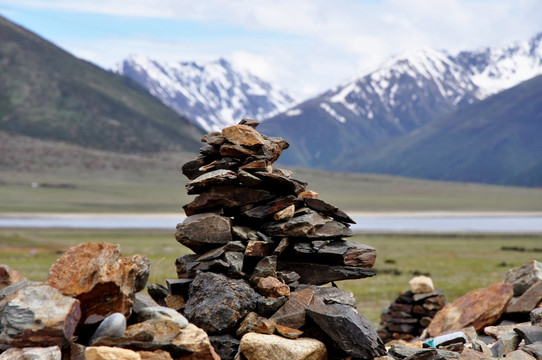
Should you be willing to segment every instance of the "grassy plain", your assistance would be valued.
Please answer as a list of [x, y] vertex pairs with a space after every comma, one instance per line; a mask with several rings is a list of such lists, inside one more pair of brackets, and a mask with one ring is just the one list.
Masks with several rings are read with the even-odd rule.
[[[502, 280], [507, 269], [520, 266], [530, 259], [542, 260], [542, 236], [516, 235], [398, 235], [375, 234], [355, 236], [351, 239], [377, 248], [376, 276], [372, 278], [339, 282], [337, 286], [354, 293], [358, 303], [358, 309], [378, 327], [381, 310], [395, 299], [400, 291], [408, 290], [408, 281], [417, 274], [425, 274], [431, 276], [436, 287], [441, 289], [449, 302], [471, 290]], [[141, 254], [147, 256], [151, 263], [151, 275], [148, 283], [165, 283], [165, 278], [176, 278], [174, 262], [175, 258], [191, 251], [174, 241], [173, 231], [141, 230], [58, 230], [0, 229], [0, 263], [9, 265], [31, 280], [42, 281], [46, 279], [48, 270], [67, 248], [81, 243], [102, 241], [120, 244], [123, 255]], [[514, 247], [525, 251], [503, 250], [503, 247]]]

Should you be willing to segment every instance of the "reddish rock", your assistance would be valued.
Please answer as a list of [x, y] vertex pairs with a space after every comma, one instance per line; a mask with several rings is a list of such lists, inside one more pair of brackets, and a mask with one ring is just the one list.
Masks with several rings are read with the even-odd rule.
[[27, 279], [18, 272], [9, 267], [8, 265], [3, 264], [1, 265], [0, 266], [0, 290], [10, 285], [26, 280]]
[[303, 331], [278, 324], [276, 324], [276, 332], [280, 335], [287, 338], [292, 339], [296, 339], [300, 337], [303, 333]]
[[275, 319], [277, 324], [283, 325], [291, 328], [298, 329], [305, 324], [306, 313], [305, 312], [306, 308], [315, 302], [314, 292], [308, 288], [297, 292], [292, 293], [288, 301], [276, 313], [271, 316], [271, 319]]
[[257, 288], [259, 293], [265, 296], [275, 298], [282, 296], [286, 296], [286, 297], [290, 296], [290, 290], [289, 286], [279, 280], [275, 277], [271, 276], [260, 278], [257, 284]]
[[120, 246], [108, 243], [87, 243], [71, 248], [54, 263], [50, 270], [46, 284], [58, 289], [62, 294], [76, 298], [81, 302], [82, 317], [86, 319], [91, 314], [106, 316], [119, 312], [126, 316], [130, 315], [135, 298], [135, 293], [140, 291], [145, 287], [149, 274], [150, 263], [148, 259], [139, 255], [128, 257], [122, 257], [120, 250]]
[[444, 333], [453, 331], [472, 326], [478, 331], [489, 325], [493, 325], [500, 317], [503, 313], [507, 304], [513, 295], [513, 288], [512, 284], [496, 283], [484, 288], [474, 290], [459, 298], [452, 303], [447, 305], [435, 315], [435, 317], [427, 329], [430, 335], [434, 337]]
[[60, 293], [56, 288], [40, 283], [20, 282], [4, 289], [0, 294], [0, 350], [12, 347], [52, 346], [65, 344], [70, 340], [81, 317], [81, 313], [79, 301]]
[[169, 352], [162, 350], [156, 350], [154, 351], [138, 351], [139, 356], [140, 354], [141, 360], [173, 360]]
[[250, 312], [243, 320], [239, 325], [236, 332], [237, 337], [240, 338], [249, 332], [253, 332], [265, 334], [270, 334], [274, 333], [276, 326], [276, 321], [274, 320], [265, 318], [260, 316], [254, 312]]
[[263, 136], [253, 128], [249, 126], [245, 125], [236, 125], [222, 129], [222, 136], [228, 141], [236, 145], [245, 146], [251, 148], [256, 148], [265, 145], [265, 140]]
[[272, 254], [274, 250], [274, 244], [269, 242], [261, 241], [249, 241], [246, 247], [244, 255], [248, 257], [264, 257], [268, 256]]
[[304, 191], [299, 194], [298, 195], [299, 198], [310, 199], [317, 199], [319, 195], [317, 192], [311, 190], [308, 190]]
[[294, 215], [295, 210], [295, 206], [294, 205], [290, 205], [284, 209], [275, 213], [273, 216], [274, 220], [279, 221], [289, 221]]

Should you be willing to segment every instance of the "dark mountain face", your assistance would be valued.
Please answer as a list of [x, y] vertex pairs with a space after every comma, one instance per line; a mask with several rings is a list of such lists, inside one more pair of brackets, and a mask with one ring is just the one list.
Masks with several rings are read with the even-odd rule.
[[0, 16], [0, 130], [43, 139], [63, 141], [104, 150], [125, 151], [197, 150], [202, 131], [167, 107], [134, 82], [126, 78], [106, 71], [87, 62], [78, 59], [47, 41]]
[[491, 183], [527, 186], [542, 186], [541, 170], [542, 146], [540, 139], [542, 130], [542, 76], [538, 76], [519, 85], [470, 106], [465, 107], [432, 122], [414, 132], [392, 139], [373, 147], [363, 146], [343, 154], [340, 161], [336, 160], [330, 167], [335, 169], [400, 175], [440, 180]]
[[187, 115], [191, 119], [199, 126], [209, 131], [217, 131], [237, 123], [245, 117], [259, 120], [263, 120], [271, 115], [284, 110], [294, 102], [293, 98], [273, 85], [247, 72], [235, 68], [227, 61], [223, 59], [207, 63], [185, 62], [160, 62], [139, 56], [132, 56], [117, 66], [117, 72], [132, 79], [147, 89], [152, 94], [178, 113]]

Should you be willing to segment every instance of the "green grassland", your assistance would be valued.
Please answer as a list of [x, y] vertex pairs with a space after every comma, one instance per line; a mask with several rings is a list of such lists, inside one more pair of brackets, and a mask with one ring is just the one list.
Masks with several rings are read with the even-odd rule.
[[[375, 234], [354, 236], [352, 240], [373, 246], [377, 249], [376, 276], [371, 278], [338, 282], [340, 288], [353, 292], [358, 302], [358, 310], [378, 326], [380, 312], [395, 299], [400, 291], [409, 290], [408, 281], [417, 274], [431, 275], [436, 288], [441, 289], [449, 302], [473, 289], [486, 286], [492, 283], [502, 281], [507, 270], [519, 266], [532, 259], [542, 260], [542, 235], [397, 235]], [[123, 255], [141, 254], [147, 256], [151, 263], [151, 275], [148, 283], [165, 283], [165, 279], [176, 277], [174, 261], [177, 257], [191, 252], [175, 241], [173, 231], [137, 230], [56, 230], [0, 229], [0, 264], [7, 264], [31, 280], [42, 281], [46, 279], [48, 270], [67, 248], [81, 243], [102, 241], [120, 244]], [[503, 247], [513, 247], [524, 251], [503, 250]]]

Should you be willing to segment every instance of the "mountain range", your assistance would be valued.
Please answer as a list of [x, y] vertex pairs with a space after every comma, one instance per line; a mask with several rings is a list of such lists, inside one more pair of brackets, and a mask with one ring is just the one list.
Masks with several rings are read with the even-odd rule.
[[376, 146], [401, 135], [410, 133], [439, 118], [469, 106], [542, 73], [542, 32], [527, 41], [515, 43], [500, 49], [485, 48], [473, 51], [464, 51], [454, 56], [432, 49], [425, 49], [403, 53], [388, 60], [375, 69], [353, 78], [325, 92], [265, 121], [261, 126], [262, 131], [273, 136], [280, 136], [291, 142], [291, 147], [280, 159], [285, 164], [329, 169], [354, 170], [345, 165], [336, 165], [348, 157], [356, 156], [367, 159], [368, 153], [353, 154], [351, 150], [364, 145]]
[[50, 141], [59, 141], [96, 149], [123, 152], [152, 152], [168, 150], [195, 151], [199, 147], [202, 131], [187, 119], [164, 105], [134, 81], [77, 58], [48, 41], [0, 16], [0, 132]]
[[132, 55], [116, 66], [116, 72], [130, 78], [146, 88], [153, 95], [158, 98], [169, 107], [193, 120], [197, 125], [208, 131], [218, 131], [225, 127], [238, 123], [242, 118], [265, 119], [286, 109], [294, 103], [294, 99], [279, 88], [244, 70], [235, 68], [231, 63], [224, 59], [208, 62], [161, 62], [141, 56]]

